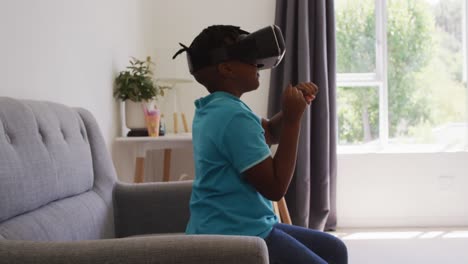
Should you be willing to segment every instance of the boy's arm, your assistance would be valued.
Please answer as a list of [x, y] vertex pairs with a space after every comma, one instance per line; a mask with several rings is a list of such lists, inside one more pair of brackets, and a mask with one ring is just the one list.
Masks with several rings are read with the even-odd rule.
[[[265, 131], [265, 137], [266, 141], [269, 146], [279, 143], [281, 130], [283, 125], [283, 112], [281, 111], [276, 114], [270, 119], [262, 119], [262, 126]], [[316, 95], [318, 92], [318, 88], [315, 84], [311, 83], [301, 83], [295, 87], [301, 91], [307, 103], [310, 104], [314, 100]]]
[[271, 200], [278, 201], [284, 196], [289, 186], [295, 167], [300, 127], [300, 121], [307, 104], [306, 100], [300, 89], [290, 86], [285, 91], [283, 95], [282, 127], [279, 134], [279, 145], [274, 158], [268, 157], [263, 161], [244, 172], [246, 176], [247, 181], [251, 184], [265, 197]]
[[265, 131], [265, 139], [268, 145], [270, 146], [276, 144], [280, 143], [279, 142], [280, 135], [283, 122], [283, 115], [282, 111], [280, 111], [270, 119], [269, 120], [265, 119], [262, 119], [262, 126]]

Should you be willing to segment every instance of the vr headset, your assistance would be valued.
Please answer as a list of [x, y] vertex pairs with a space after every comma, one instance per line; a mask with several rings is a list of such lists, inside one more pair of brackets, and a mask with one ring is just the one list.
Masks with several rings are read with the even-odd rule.
[[187, 57], [190, 73], [192, 74], [205, 67], [216, 65], [223, 62], [231, 60], [238, 60], [250, 64], [256, 65], [259, 70], [275, 68], [280, 63], [285, 53], [285, 44], [281, 30], [278, 26], [272, 25], [261, 29], [249, 34], [248, 31], [240, 35], [234, 44], [199, 53], [180, 43], [183, 48], [174, 55], [173, 59], [181, 53], [185, 51], [187, 53]]

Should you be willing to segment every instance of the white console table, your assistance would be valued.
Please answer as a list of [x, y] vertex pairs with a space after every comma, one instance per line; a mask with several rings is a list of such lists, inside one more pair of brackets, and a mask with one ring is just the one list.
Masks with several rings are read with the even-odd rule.
[[163, 177], [163, 181], [170, 181], [170, 168], [172, 149], [183, 148], [192, 148], [192, 133], [180, 133], [178, 134], [167, 134], [163, 136], [155, 137], [119, 137], [115, 140], [117, 144], [125, 144], [133, 148], [136, 154], [135, 160], [134, 181], [136, 183], [144, 182], [144, 165], [146, 153], [149, 150], [164, 150]]

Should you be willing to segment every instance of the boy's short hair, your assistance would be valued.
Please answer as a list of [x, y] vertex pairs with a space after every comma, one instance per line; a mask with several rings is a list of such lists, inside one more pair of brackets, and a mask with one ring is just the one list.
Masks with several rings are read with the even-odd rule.
[[237, 41], [239, 36], [245, 34], [249, 33], [240, 29], [240, 27], [229, 25], [214, 25], [204, 29], [195, 39], [194, 39], [189, 48], [190, 52], [197, 54], [203, 54], [215, 49], [225, 47], [233, 44]]
[[[204, 29], [199, 35], [195, 37], [189, 48], [180, 43], [182, 47], [173, 57], [173, 59], [183, 52], [187, 52], [191, 54], [191, 56], [209, 56], [210, 52], [218, 48], [226, 47], [236, 43], [240, 35], [249, 34], [249, 33], [241, 29], [237, 26], [229, 25], [213, 25]], [[211, 74], [199, 75], [198, 72], [194, 72], [193, 74], [196, 80], [207, 88], [210, 93], [213, 92], [212, 87], [215, 80], [214, 76]], [[205, 75], [209, 75], [208, 77]]]
[[178, 43], [183, 47], [173, 56], [173, 60], [174, 59], [183, 52], [188, 52], [191, 56], [200, 57], [209, 56], [210, 52], [218, 48], [223, 48], [231, 45], [237, 42], [240, 35], [250, 34], [237, 26], [227, 25], [214, 25], [206, 28], [194, 39], [189, 47], [187, 47], [181, 43]]

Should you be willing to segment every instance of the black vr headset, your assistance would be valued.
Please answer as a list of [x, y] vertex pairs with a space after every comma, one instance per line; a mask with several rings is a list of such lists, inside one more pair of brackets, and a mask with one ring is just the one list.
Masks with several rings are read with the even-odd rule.
[[190, 73], [192, 74], [205, 67], [214, 65], [231, 60], [238, 60], [249, 64], [253, 64], [257, 66], [259, 70], [274, 68], [280, 63], [285, 53], [285, 44], [280, 27], [273, 25], [261, 29], [249, 34], [248, 32], [242, 31], [246, 34], [241, 34], [234, 44], [204, 52], [196, 52], [190, 48], [180, 43], [183, 48], [174, 55], [173, 59], [183, 52], [187, 52], [187, 57]]

